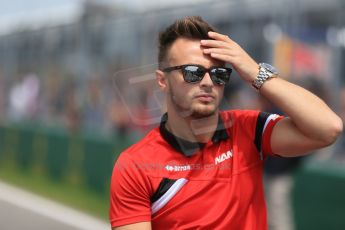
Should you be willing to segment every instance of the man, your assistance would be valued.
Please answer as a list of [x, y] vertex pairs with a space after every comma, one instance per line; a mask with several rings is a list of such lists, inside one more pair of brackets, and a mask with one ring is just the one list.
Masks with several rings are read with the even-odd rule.
[[[177, 21], [160, 34], [159, 55], [159, 68], [156, 72], [158, 85], [166, 94], [167, 113], [163, 116], [160, 126], [154, 129], [140, 141], [123, 152], [119, 158], [114, 168], [111, 185], [110, 221], [113, 229], [143, 230], [156, 229], [267, 229], [266, 211], [262, 183], [262, 175], [263, 161], [267, 155], [277, 155], [287, 157], [298, 156], [333, 143], [342, 131], [342, 121], [324, 102], [307, 90], [281, 79], [275, 69], [267, 64], [258, 64], [236, 43], [227, 36], [218, 33], [209, 25], [199, 17], [188, 17]], [[230, 63], [243, 80], [252, 86], [289, 116], [289, 118], [257, 111], [219, 111], [219, 105], [223, 95], [224, 86], [229, 80], [231, 69], [224, 66]]]

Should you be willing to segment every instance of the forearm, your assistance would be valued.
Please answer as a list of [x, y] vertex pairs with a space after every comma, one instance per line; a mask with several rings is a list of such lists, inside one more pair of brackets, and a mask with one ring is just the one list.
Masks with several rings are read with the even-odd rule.
[[342, 130], [343, 125], [341, 119], [319, 98], [315, 95], [301, 87], [279, 78], [275, 78], [265, 82], [261, 88], [260, 93], [271, 102], [283, 111], [286, 115], [290, 117], [295, 126], [306, 136], [310, 138], [328, 143], [334, 142], [336, 138]]

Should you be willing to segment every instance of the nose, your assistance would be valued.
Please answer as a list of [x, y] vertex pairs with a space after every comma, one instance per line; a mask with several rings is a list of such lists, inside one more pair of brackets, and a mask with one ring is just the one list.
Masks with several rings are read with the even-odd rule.
[[213, 85], [213, 81], [212, 81], [210, 76], [208, 72], [206, 72], [204, 77], [203, 78], [200, 82], [200, 86], [203, 87], [212, 87]]

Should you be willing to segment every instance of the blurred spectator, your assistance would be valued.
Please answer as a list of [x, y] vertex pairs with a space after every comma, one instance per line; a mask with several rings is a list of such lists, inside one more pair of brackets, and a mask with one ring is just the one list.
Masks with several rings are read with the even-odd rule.
[[29, 74], [24, 76], [23, 80], [16, 84], [12, 86], [10, 91], [9, 102], [9, 114], [8, 116], [10, 120], [17, 121], [31, 119], [35, 117], [38, 107], [38, 98], [40, 90], [40, 81], [38, 77], [34, 74]]
[[78, 104], [76, 88], [75, 84], [71, 84], [68, 89], [66, 95], [64, 108], [65, 106], [65, 122], [67, 129], [73, 133], [75, 133], [79, 131], [80, 130], [81, 122], [80, 106]]
[[113, 99], [108, 108], [108, 118], [110, 121], [112, 132], [115, 136], [124, 138], [128, 138], [130, 134], [130, 121], [131, 123], [130, 117], [128, 113], [128, 110], [119, 99]]
[[83, 108], [83, 122], [84, 128], [88, 131], [94, 132], [97, 131], [104, 131], [105, 119], [105, 112], [104, 105], [105, 105], [100, 83], [98, 79], [91, 79], [87, 84], [87, 92], [84, 103]]
[[43, 92], [41, 98], [41, 103], [40, 107], [41, 113], [41, 119], [44, 121], [45, 125], [56, 127], [56, 126], [60, 126], [64, 124], [63, 119], [63, 113], [64, 109], [63, 98], [64, 93], [62, 83], [63, 81], [62, 76], [56, 72], [49, 74], [51, 75], [46, 76], [44, 84]]
[[[344, 131], [340, 137], [339, 136], [335, 150], [335, 157], [344, 163], [345, 163], [345, 133]], [[339, 103], [340, 105], [340, 112], [339, 114], [345, 125], [345, 86], [342, 86], [341, 90], [340, 91]]]

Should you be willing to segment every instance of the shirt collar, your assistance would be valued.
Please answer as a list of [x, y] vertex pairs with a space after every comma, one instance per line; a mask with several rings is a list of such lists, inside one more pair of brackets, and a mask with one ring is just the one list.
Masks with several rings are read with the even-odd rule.
[[[160, 126], [160, 132], [165, 141], [171, 145], [174, 149], [183, 154], [186, 156], [191, 156], [199, 150], [204, 147], [205, 143], [193, 142], [188, 141], [178, 137], [173, 134], [168, 130], [167, 129], [165, 125], [168, 119], [168, 114], [166, 113], [162, 116]], [[212, 141], [213, 143], [217, 143], [221, 141], [222, 140], [227, 140], [229, 137], [226, 128], [222, 119], [220, 115], [219, 114], [218, 121], [218, 122], [216, 130], [213, 136], [212, 137]]]

